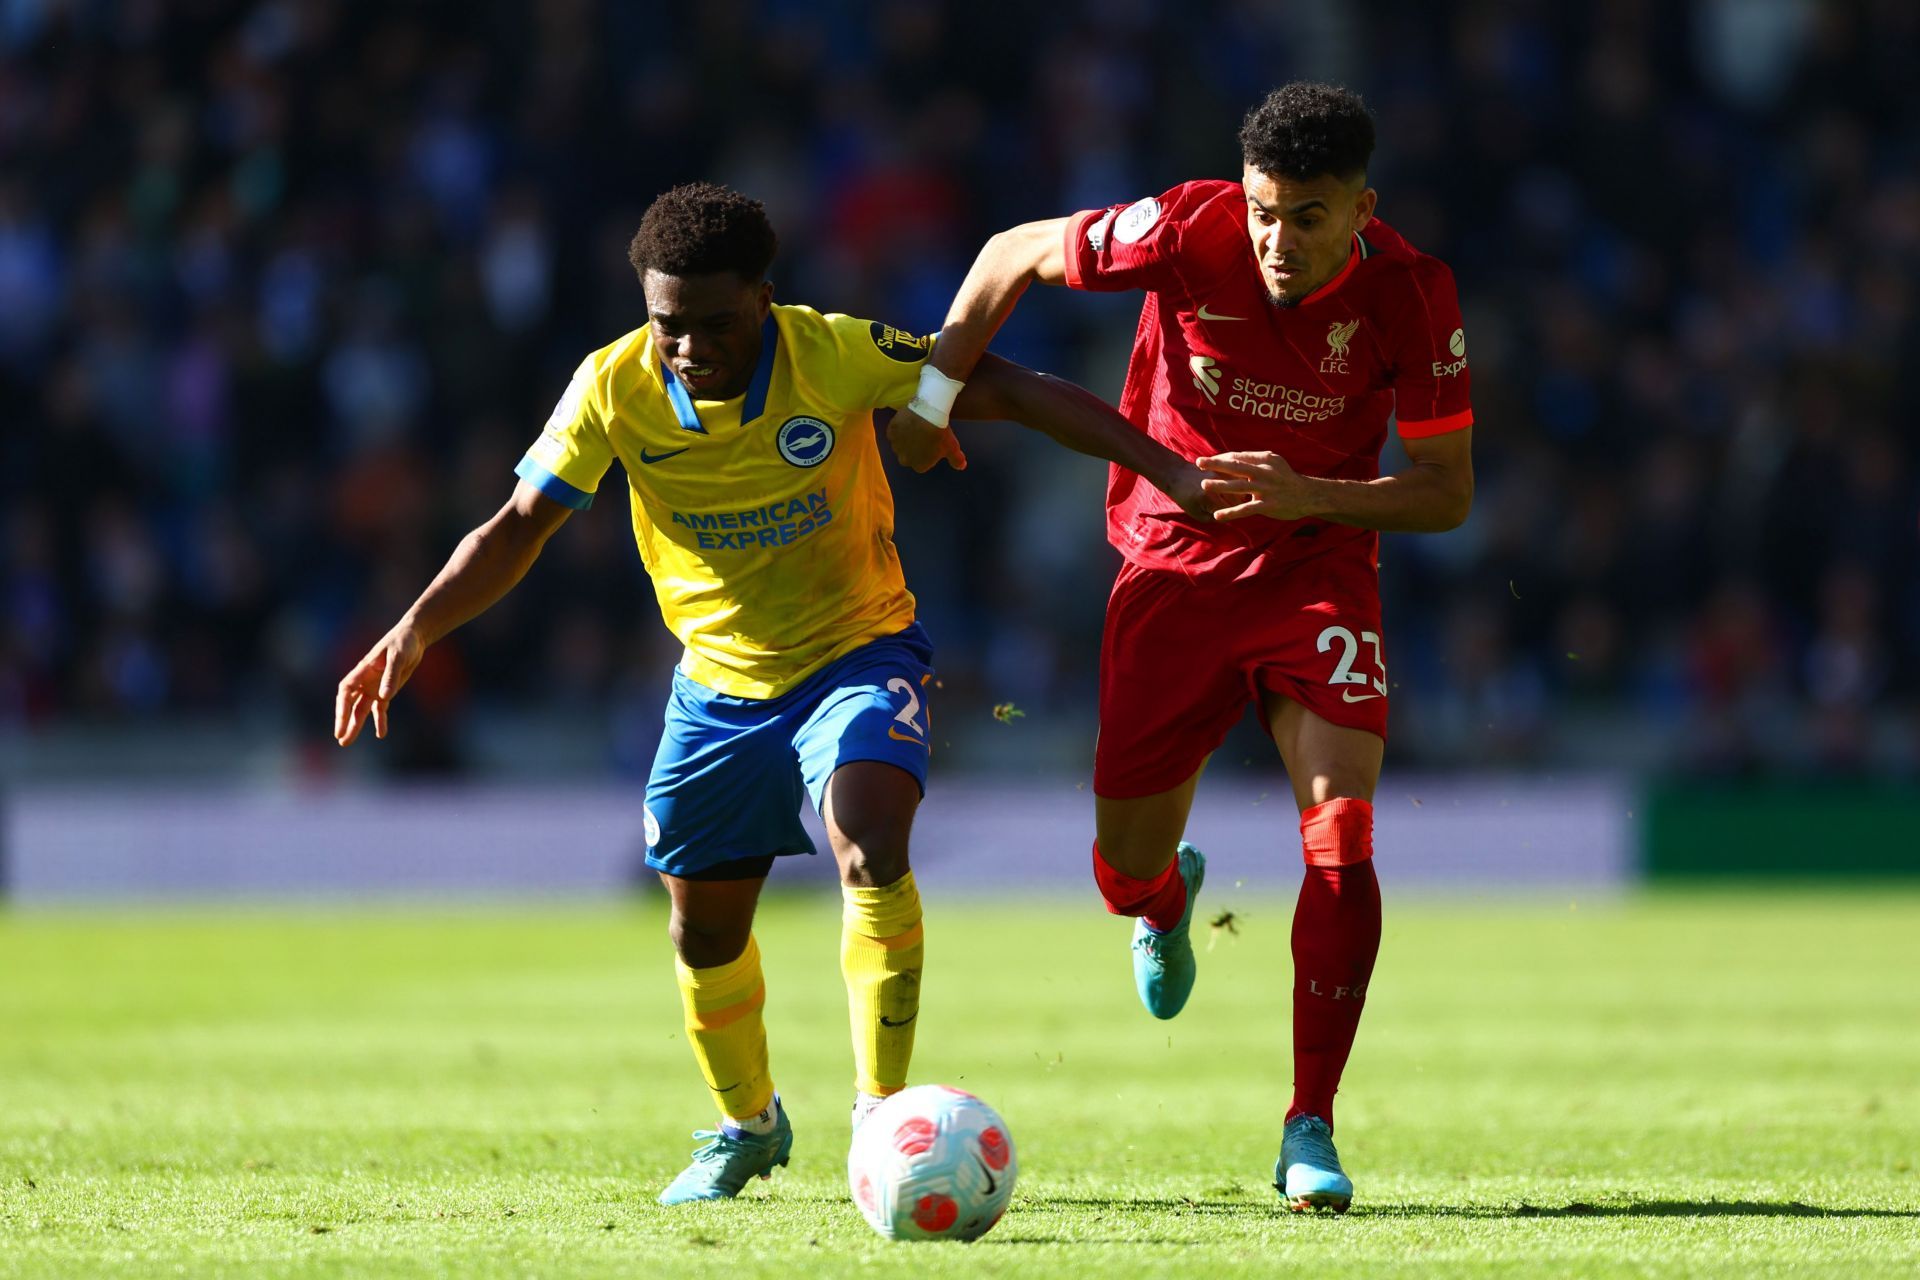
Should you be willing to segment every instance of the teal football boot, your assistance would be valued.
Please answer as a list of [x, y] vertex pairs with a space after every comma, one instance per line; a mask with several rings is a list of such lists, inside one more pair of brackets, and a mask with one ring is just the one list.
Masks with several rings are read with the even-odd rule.
[[1292, 1211], [1298, 1213], [1324, 1209], [1344, 1214], [1352, 1204], [1353, 1184], [1342, 1168], [1328, 1124], [1318, 1116], [1302, 1115], [1286, 1122], [1281, 1153], [1275, 1167], [1275, 1186]]
[[719, 1131], [695, 1131], [694, 1138], [710, 1140], [694, 1152], [693, 1160], [659, 1196], [659, 1203], [667, 1206], [736, 1197], [752, 1177], [769, 1178], [774, 1167], [788, 1165], [793, 1139], [792, 1128], [777, 1095], [775, 1099], [776, 1122], [774, 1130], [766, 1135], [751, 1134], [724, 1124]]
[[1180, 874], [1186, 886], [1186, 906], [1178, 924], [1163, 933], [1150, 928], [1144, 919], [1136, 919], [1132, 943], [1133, 963], [1138, 994], [1147, 1011], [1158, 1019], [1171, 1019], [1184, 1008], [1196, 978], [1196, 963], [1190, 935], [1190, 925], [1205, 872], [1205, 856], [1196, 848], [1182, 841], [1177, 847], [1176, 856]]

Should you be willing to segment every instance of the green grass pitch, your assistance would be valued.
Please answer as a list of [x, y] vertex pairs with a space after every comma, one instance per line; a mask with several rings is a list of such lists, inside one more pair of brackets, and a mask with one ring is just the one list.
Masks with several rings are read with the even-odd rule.
[[712, 1119], [683, 1041], [657, 897], [629, 905], [0, 914], [0, 1276], [994, 1276], [1915, 1275], [1920, 1262], [1920, 892], [1663, 894], [1594, 901], [1394, 900], [1389, 887], [1387, 941], [1338, 1119], [1359, 1199], [1345, 1219], [1284, 1214], [1269, 1183], [1287, 1091], [1287, 902], [1210, 891], [1206, 907], [1239, 911], [1242, 928], [1204, 953], [1196, 998], [1176, 1023], [1154, 1024], [1134, 1004], [1123, 923], [1080, 901], [930, 901], [927, 988], [916, 1077], [975, 1089], [1008, 1117], [1023, 1169], [1012, 1212], [977, 1245], [890, 1245], [868, 1231], [844, 1191], [849, 1060], [836, 958], [837, 904], [819, 896], [769, 897], [761, 924], [775, 1069], [799, 1132], [793, 1165], [733, 1203], [665, 1212], [652, 1199]]

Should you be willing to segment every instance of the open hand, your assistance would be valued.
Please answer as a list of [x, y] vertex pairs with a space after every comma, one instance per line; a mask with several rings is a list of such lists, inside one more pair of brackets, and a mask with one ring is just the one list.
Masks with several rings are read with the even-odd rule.
[[952, 429], [933, 426], [910, 408], [902, 407], [896, 411], [886, 428], [889, 442], [899, 462], [918, 473], [928, 472], [944, 459], [956, 471], [966, 469], [967, 461]]
[[387, 737], [389, 704], [420, 664], [426, 646], [412, 626], [402, 623], [385, 635], [339, 683], [336, 698], [334, 734], [340, 746], [351, 745], [371, 717], [378, 739]]
[[[1195, 466], [1213, 475], [1202, 483], [1204, 493], [1221, 503], [1212, 518], [1225, 521], [1260, 515], [1279, 520], [1299, 520], [1319, 514], [1310, 479], [1300, 476], [1281, 455], [1269, 452], [1231, 452], [1197, 458]], [[1231, 500], [1237, 496], [1245, 500], [1235, 503]]]

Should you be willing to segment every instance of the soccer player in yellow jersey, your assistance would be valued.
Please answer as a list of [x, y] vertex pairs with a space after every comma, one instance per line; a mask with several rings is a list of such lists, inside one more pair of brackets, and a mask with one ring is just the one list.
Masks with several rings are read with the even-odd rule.
[[[650, 322], [585, 359], [517, 471], [519, 482], [504, 508], [466, 538], [414, 606], [338, 685], [334, 735], [347, 746], [369, 721], [384, 738], [391, 703], [429, 646], [503, 597], [572, 511], [587, 508], [614, 460], [626, 471], [635, 537], [665, 622], [684, 645], [644, 803], [648, 861], [670, 891], [672, 940], [689, 1041], [723, 1120], [660, 1198], [665, 1205], [730, 1197], [789, 1158], [793, 1135], [772, 1078], [761, 1014], [765, 988], [751, 928], [756, 902], [775, 857], [814, 851], [797, 815], [809, 795], [826, 826], [843, 887], [842, 969], [848, 991], [855, 1064], [855, 1124], [883, 1097], [905, 1087], [917, 1018], [922, 960], [921, 906], [908, 861], [908, 832], [927, 777], [931, 653], [891, 539], [893, 514], [871, 412], [914, 398], [930, 342], [885, 325], [773, 303], [768, 273], [777, 241], [759, 202], [703, 182], [667, 191], [646, 212], [629, 252], [645, 296]], [[1198, 471], [1083, 390], [989, 356], [951, 407], [956, 416], [1019, 420], [1070, 447], [1130, 467], [1198, 516], [1209, 510]]]

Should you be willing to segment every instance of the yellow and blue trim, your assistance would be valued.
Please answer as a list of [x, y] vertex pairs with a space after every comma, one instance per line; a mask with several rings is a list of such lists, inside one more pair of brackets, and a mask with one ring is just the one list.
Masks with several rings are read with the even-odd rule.
[[577, 511], [584, 511], [591, 507], [595, 494], [579, 489], [552, 473], [530, 456], [524, 456], [515, 469], [516, 476], [530, 484], [548, 498]]

